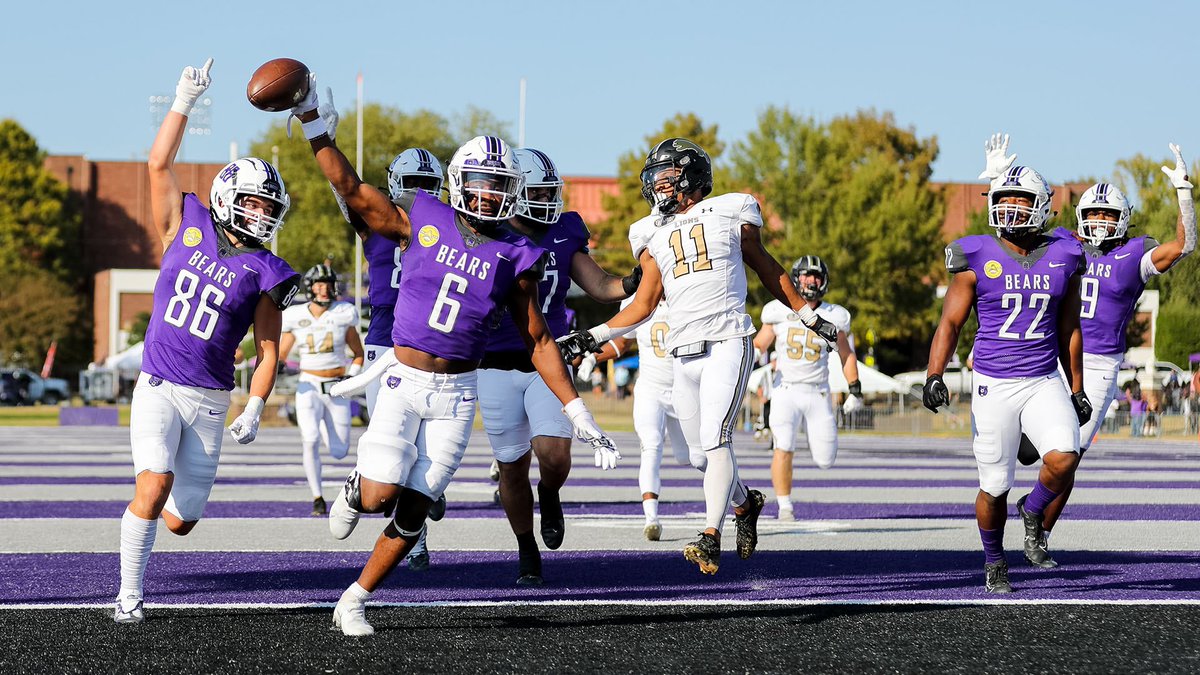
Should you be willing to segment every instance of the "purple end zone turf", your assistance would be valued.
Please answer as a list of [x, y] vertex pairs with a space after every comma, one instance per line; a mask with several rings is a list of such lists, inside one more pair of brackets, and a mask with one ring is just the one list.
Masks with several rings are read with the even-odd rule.
[[[677, 552], [561, 552], [544, 555], [545, 588], [516, 588], [516, 552], [433, 552], [431, 569], [417, 576], [398, 569], [374, 596], [378, 602], [565, 601], [705, 601], [946, 602], [994, 599], [983, 591], [983, 554], [973, 551], [866, 551], [760, 552], [745, 562], [728, 552], [716, 577], [703, 576]], [[146, 574], [146, 598], [151, 605], [238, 603], [332, 603], [356, 577], [368, 554], [335, 552], [207, 553], [155, 553]], [[1008, 551], [1012, 581], [1017, 593], [1005, 599], [1065, 601], [1195, 601], [1200, 593], [1200, 554], [1179, 552], [1055, 552], [1063, 567], [1047, 571], [1020, 564], [1020, 551]], [[107, 603], [116, 595], [118, 576], [117, 554], [5, 554], [0, 563], [10, 573], [0, 576], [0, 604]]]

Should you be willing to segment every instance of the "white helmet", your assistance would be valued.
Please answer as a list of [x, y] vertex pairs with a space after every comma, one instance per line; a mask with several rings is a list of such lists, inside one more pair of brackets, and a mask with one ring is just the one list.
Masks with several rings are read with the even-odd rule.
[[[516, 156], [506, 142], [496, 136], [477, 136], [460, 147], [453, 156], [448, 167], [448, 189], [451, 207], [478, 220], [492, 221], [506, 220], [516, 213], [518, 199], [523, 193], [524, 177]], [[500, 201], [494, 213], [485, 213], [483, 195]], [[473, 209], [468, 203], [468, 193], [476, 197]]]
[[[210, 213], [214, 221], [223, 228], [230, 231], [244, 243], [258, 245], [268, 242], [282, 226], [284, 217], [290, 206], [290, 200], [281, 177], [273, 165], [261, 159], [249, 157], [239, 159], [225, 166], [214, 179], [210, 194]], [[275, 205], [271, 216], [261, 215], [242, 206], [239, 197], [255, 196], [271, 202]]]
[[[1036, 171], [1028, 167], [1020, 166], [1013, 166], [1000, 176], [992, 180], [988, 194], [989, 216], [989, 224], [993, 227], [1009, 232], [1026, 229], [1041, 230], [1050, 216], [1052, 189], [1042, 176]], [[1030, 198], [1033, 203], [1031, 207], [1009, 204], [999, 204], [999, 198], [1014, 194]]]
[[[1105, 183], [1097, 183], [1084, 192], [1076, 208], [1078, 233], [1084, 240], [1098, 247], [1106, 240], [1119, 239], [1124, 237], [1128, 229], [1132, 206], [1126, 196], [1113, 185]], [[1114, 212], [1117, 216], [1116, 221], [1085, 219], [1085, 213], [1098, 209]]]
[[542, 151], [529, 148], [521, 148], [514, 151], [524, 174], [525, 187], [519, 200], [519, 212], [528, 219], [545, 224], [553, 224], [558, 221], [564, 206], [563, 194], [564, 182], [551, 159]]
[[414, 194], [418, 190], [422, 190], [437, 199], [442, 199], [441, 191], [444, 180], [444, 170], [439, 160], [430, 152], [422, 148], [408, 148], [401, 153], [389, 164], [387, 176], [389, 195], [394, 202], [403, 196]]

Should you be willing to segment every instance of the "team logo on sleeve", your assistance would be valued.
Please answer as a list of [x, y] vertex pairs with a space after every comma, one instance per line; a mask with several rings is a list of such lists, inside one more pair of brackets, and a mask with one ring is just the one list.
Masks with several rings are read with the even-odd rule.
[[202, 232], [196, 227], [189, 227], [184, 231], [183, 240], [184, 244], [189, 247], [194, 247], [202, 241]]
[[420, 244], [425, 247], [431, 247], [439, 241], [440, 236], [437, 228], [433, 225], [425, 225], [420, 229], [417, 237]]
[[984, 264], [984, 274], [990, 279], [995, 279], [1001, 276], [1003, 272], [1003, 267], [998, 261], [990, 260]]

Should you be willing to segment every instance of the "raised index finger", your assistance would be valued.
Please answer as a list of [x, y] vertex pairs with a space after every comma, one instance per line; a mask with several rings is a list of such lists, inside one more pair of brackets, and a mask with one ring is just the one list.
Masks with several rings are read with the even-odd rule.
[[202, 75], [206, 77], [208, 76], [211, 67], [213, 63], [213, 58], [209, 57], [204, 64], [201, 70]]

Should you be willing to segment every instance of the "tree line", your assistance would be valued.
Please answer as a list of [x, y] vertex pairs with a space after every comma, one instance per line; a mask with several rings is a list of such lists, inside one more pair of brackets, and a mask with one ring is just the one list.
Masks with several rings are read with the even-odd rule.
[[[935, 288], [947, 280], [943, 262], [945, 197], [930, 179], [939, 150], [936, 136], [920, 137], [913, 128], [899, 126], [891, 113], [864, 110], [822, 121], [774, 105], [760, 112], [756, 126], [744, 138], [726, 141], [717, 127], [688, 112], [675, 115], [616, 159], [618, 193], [604, 197], [605, 221], [589, 223], [596, 243], [592, 254], [610, 271], [623, 275], [634, 263], [627, 239], [628, 225], [647, 213], [638, 178], [647, 149], [671, 136], [689, 137], [707, 149], [714, 161], [715, 192], [746, 191], [759, 198], [768, 225], [763, 232], [767, 247], [787, 267], [800, 255], [817, 254], [831, 269], [829, 300], [846, 306], [853, 315], [861, 353], [868, 330], [876, 337], [873, 347], [878, 367], [886, 373], [923, 367], [940, 307]], [[37, 364], [51, 339], [60, 340], [60, 358], [80, 366], [90, 354], [90, 281], [78, 267], [81, 218], [72, 194], [41, 167], [45, 154], [15, 121], [0, 123], [0, 259], [14, 281], [0, 286], [0, 362]], [[342, 219], [307, 145], [298, 134], [288, 138], [282, 116], [251, 145], [251, 155], [277, 159], [293, 204], [278, 240], [278, 252], [299, 271], [329, 258], [344, 273], [353, 269], [354, 235]], [[484, 132], [508, 137], [507, 125], [486, 111], [472, 108], [452, 120], [427, 110], [407, 111], [372, 103], [364, 107], [363, 178], [370, 183], [385, 187], [387, 165], [401, 149], [424, 146], [446, 163], [461, 140]], [[1177, 213], [1174, 191], [1158, 170], [1165, 158], [1139, 155], [1119, 161], [1106, 178], [1123, 189], [1136, 204], [1130, 234], [1147, 233], [1163, 240], [1174, 236]], [[1189, 329], [1200, 319], [1200, 268], [1187, 261], [1151, 283], [1164, 297], [1158, 333], [1160, 358], [1186, 363], [1186, 354], [1200, 350], [1200, 339]], [[351, 161], [355, 160], [357, 113], [344, 115], [337, 139]], [[582, 300], [576, 306], [585, 321], [602, 320], [615, 309]], [[769, 298], [751, 274], [749, 305], [754, 316]], [[988, 231], [983, 210], [973, 213], [968, 232]], [[1052, 224], [1074, 228], [1074, 206], [1057, 215]], [[554, 158], [556, 148], [542, 148]]]

